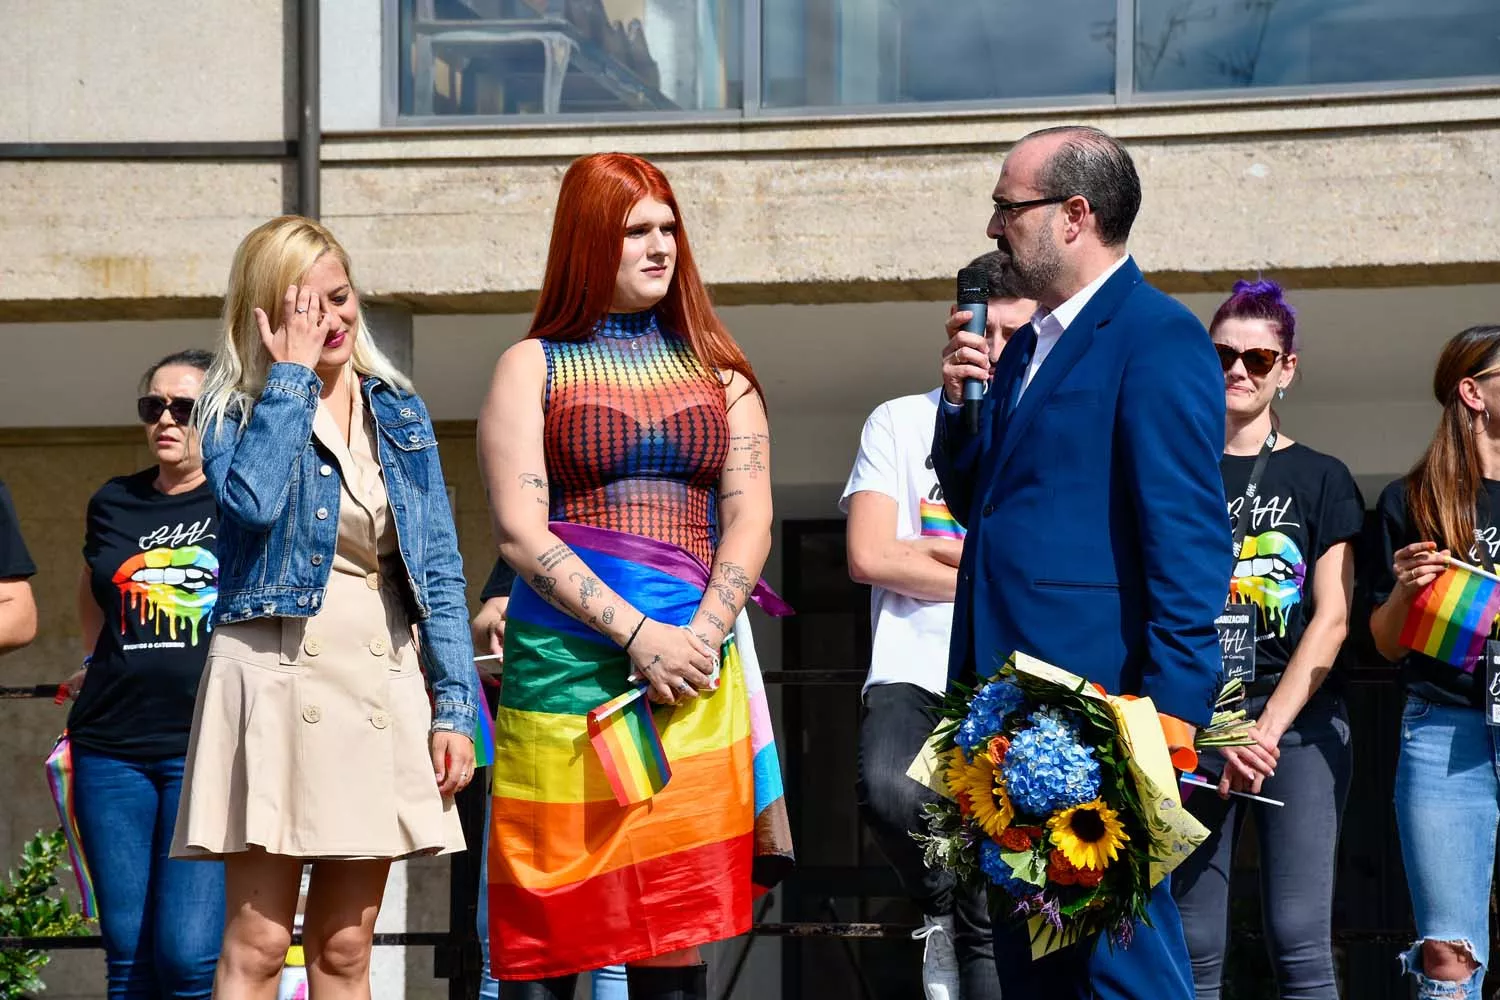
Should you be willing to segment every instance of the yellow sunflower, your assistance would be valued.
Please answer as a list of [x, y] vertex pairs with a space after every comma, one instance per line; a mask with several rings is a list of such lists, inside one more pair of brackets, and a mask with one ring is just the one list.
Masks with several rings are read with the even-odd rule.
[[1099, 799], [1060, 811], [1047, 821], [1052, 843], [1075, 868], [1103, 870], [1118, 857], [1119, 849], [1129, 838], [1125, 832], [1116, 812]]
[[963, 802], [967, 802], [975, 821], [988, 836], [996, 837], [1012, 824], [1015, 813], [995, 764], [984, 754], [976, 754], [972, 762], [965, 760], [961, 750], [955, 747], [950, 754], [946, 775], [949, 790]]

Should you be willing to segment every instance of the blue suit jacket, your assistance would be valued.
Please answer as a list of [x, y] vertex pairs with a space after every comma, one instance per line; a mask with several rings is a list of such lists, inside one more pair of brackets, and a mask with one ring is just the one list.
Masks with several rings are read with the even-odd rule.
[[1150, 695], [1157, 709], [1199, 726], [1208, 723], [1220, 683], [1221, 659], [1214, 621], [1224, 606], [1232, 567], [1231, 540], [1219, 463], [1224, 441], [1225, 411], [1223, 374], [1204, 328], [1184, 306], [1145, 283], [1133, 261], [1127, 260], [1098, 291], [1059, 339], [1012, 412], [1006, 413], [1027, 361], [1015, 349], [1002, 353], [982, 409], [979, 434], [969, 434], [956, 410], [940, 407], [932, 456], [950, 510], [968, 530], [959, 571], [949, 668], [950, 678], [991, 673], [1013, 651], [1024, 651], [1102, 684], [1110, 693]]

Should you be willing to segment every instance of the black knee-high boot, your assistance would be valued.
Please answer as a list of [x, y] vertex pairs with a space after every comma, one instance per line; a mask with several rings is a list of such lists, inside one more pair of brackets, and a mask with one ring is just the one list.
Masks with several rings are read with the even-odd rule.
[[629, 966], [627, 972], [629, 1000], [707, 1000], [707, 965], [701, 964], [683, 967]]
[[575, 992], [578, 976], [574, 974], [533, 981], [499, 981], [499, 1000], [573, 1000]]

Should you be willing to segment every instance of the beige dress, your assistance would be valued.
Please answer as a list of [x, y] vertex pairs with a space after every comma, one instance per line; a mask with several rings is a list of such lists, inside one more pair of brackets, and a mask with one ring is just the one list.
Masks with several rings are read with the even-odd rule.
[[172, 850], [173, 857], [214, 857], [259, 846], [271, 853], [306, 858], [391, 858], [462, 850], [465, 846], [457, 811], [437, 790], [428, 749], [431, 710], [401, 589], [404, 575], [370, 422], [357, 395], [347, 444], [323, 402], [318, 405], [312, 433], [335, 458], [342, 483], [333, 566], [321, 608], [313, 618], [263, 618], [218, 626], [214, 632], [197, 701]]

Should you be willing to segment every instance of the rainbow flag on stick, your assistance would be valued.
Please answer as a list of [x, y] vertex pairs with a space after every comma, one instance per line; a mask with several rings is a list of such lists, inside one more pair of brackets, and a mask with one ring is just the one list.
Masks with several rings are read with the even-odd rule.
[[1417, 596], [1404, 624], [1399, 641], [1403, 646], [1443, 661], [1471, 673], [1484, 650], [1484, 645], [1500, 612], [1500, 576], [1450, 558], [1444, 572]]
[[617, 801], [622, 807], [645, 801], [664, 788], [670, 779], [671, 771], [648, 700], [644, 697], [645, 687], [637, 687], [602, 704], [587, 713], [587, 732]]
[[47, 779], [58, 814], [68, 851], [69, 863], [76, 877], [81, 901], [81, 913], [88, 919], [98, 919], [98, 909], [92, 879], [82, 852], [80, 836], [76, 817], [70, 740], [65, 733], [58, 741], [45, 763]]

